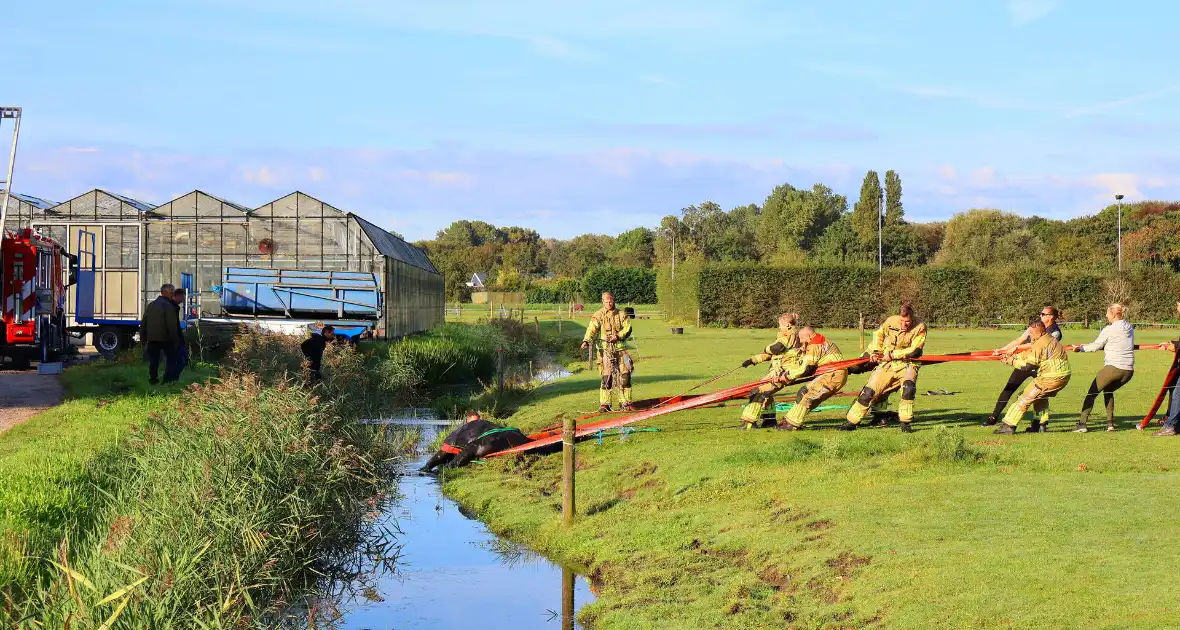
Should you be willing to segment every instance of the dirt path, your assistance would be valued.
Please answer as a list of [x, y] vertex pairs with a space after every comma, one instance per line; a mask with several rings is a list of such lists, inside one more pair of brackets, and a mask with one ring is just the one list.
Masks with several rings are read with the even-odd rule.
[[64, 396], [64, 390], [57, 375], [40, 375], [34, 370], [27, 371], [0, 371], [0, 433], [25, 421], [37, 413], [61, 403]]

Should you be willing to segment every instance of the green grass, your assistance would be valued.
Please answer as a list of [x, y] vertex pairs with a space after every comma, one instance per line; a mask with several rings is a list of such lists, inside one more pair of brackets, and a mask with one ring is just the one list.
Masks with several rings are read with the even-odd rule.
[[[354, 423], [359, 406], [348, 404], [372, 379], [364, 356], [334, 347], [324, 356], [324, 380], [312, 390], [300, 385], [298, 339], [268, 336], [242, 340], [215, 378], [182, 389], [178, 384], [152, 393], [140, 383], [142, 366], [100, 365], [71, 369], [65, 378], [73, 396], [66, 404], [32, 419], [7, 441], [1, 461], [5, 536], [0, 541], [0, 627], [216, 628], [275, 627], [272, 615], [313, 592], [326, 575], [354, 570], [374, 554], [389, 555], [389, 547], [370, 538], [377, 531], [371, 521], [392, 497], [391, 472], [405, 445], [396, 432]], [[212, 375], [206, 370], [189, 378]]]
[[[990, 409], [1010, 370], [996, 361], [926, 366], [919, 375], [918, 390], [948, 389], [956, 396], [918, 396], [916, 433], [905, 435], [894, 428], [835, 432], [843, 411], [813, 414], [802, 433], [737, 430], [739, 407], [701, 409], [664, 416], [642, 425], [665, 430], [579, 444], [578, 523], [568, 530], [560, 525], [560, 455], [515, 461], [495, 459], [450, 475], [445, 489], [497, 530], [588, 572], [601, 588], [598, 599], [584, 608], [580, 617], [600, 628], [814, 627], [963, 628], [1171, 628], [1180, 614], [1174, 568], [1180, 565], [1180, 533], [1174, 522], [1180, 510], [1180, 441], [1156, 438], [1132, 428], [1158, 390], [1170, 357], [1161, 351], [1139, 351], [1135, 379], [1118, 394], [1119, 432], [1070, 433], [1088, 383], [1103, 363], [1101, 354], [1070, 354], [1074, 380], [1054, 401], [1050, 434], [999, 436], [977, 425]], [[774, 339], [772, 330], [690, 329], [674, 337], [660, 321], [637, 321], [635, 397], [673, 395], [736, 365]], [[544, 388], [510, 422], [526, 430], [596, 407], [597, 373], [586, 369]], [[933, 329], [929, 335], [928, 354], [997, 347], [1010, 339], [1013, 331]], [[707, 392], [760, 378], [765, 369], [753, 366], [708, 386]], [[823, 331], [850, 356], [860, 352], [855, 331]], [[1136, 336], [1140, 344], [1165, 340], [1169, 332], [1144, 330]], [[1066, 344], [1093, 340], [1093, 331], [1066, 331]], [[852, 376], [844, 391], [857, 392], [868, 375]], [[1091, 425], [1103, 422], [1099, 407]]]
[[68, 394], [63, 404], [42, 413], [0, 435], [0, 587], [28, 579], [35, 569], [25, 557], [43, 554], [53, 549], [64, 535], [92, 526], [92, 510], [98, 491], [93, 478], [86, 474], [86, 468], [96, 457], [112, 448], [120, 436], [128, 433], [129, 425], [146, 419], [148, 413], [173, 404], [187, 384], [207, 378], [213, 373], [212, 368], [189, 366], [179, 383], [156, 387], [148, 386], [145, 366], [141, 362], [93, 364], [69, 368], [60, 376]]

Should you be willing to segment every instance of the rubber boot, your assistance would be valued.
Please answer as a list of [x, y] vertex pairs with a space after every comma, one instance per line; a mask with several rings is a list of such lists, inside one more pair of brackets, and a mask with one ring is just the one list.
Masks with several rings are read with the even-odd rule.
[[900, 422], [900, 428], [901, 432], [906, 433], [913, 433], [912, 422]]
[[1012, 426], [1005, 423], [999, 425], [999, 427], [993, 431], [994, 434], [1003, 435], [1015, 435], [1015, 427]]
[[836, 430], [843, 431], [853, 431], [857, 429], [857, 425], [850, 422], [846, 422], [836, 427]]
[[995, 415], [991, 415], [979, 426], [983, 427], [994, 426], [999, 423], [999, 418]]
[[602, 404], [598, 410], [598, 413], [608, 413], [612, 411], [612, 407], [608, 404], [604, 404], [603, 406]]

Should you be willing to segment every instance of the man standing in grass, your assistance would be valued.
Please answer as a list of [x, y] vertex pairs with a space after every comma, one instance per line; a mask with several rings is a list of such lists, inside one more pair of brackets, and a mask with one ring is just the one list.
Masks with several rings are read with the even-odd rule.
[[602, 295], [603, 307], [594, 313], [586, 330], [581, 346], [583, 350], [588, 349], [593, 339], [598, 355], [598, 363], [600, 371], [600, 405], [599, 412], [611, 412], [612, 390], [617, 384], [621, 392], [621, 410], [632, 411], [632, 399], [631, 378], [633, 370], [633, 361], [625, 346], [625, 341], [631, 337], [632, 331], [630, 318], [616, 308], [613, 294], [605, 291]]
[[847, 422], [836, 428], [845, 431], [854, 431], [874, 404], [888, 396], [893, 390], [901, 389], [901, 394], [898, 412], [902, 432], [911, 432], [916, 394], [916, 380], [920, 365], [916, 360], [922, 354], [926, 338], [926, 325], [914, 319], [912, 307], [909, 303], [902, 303], [898, 315], [887, 318], [874, 334], [868, 353], [876, 366], [847, 415]]
[[[776, 427], [780, 430], [800, 430], [806, 414], [835, 394], [839, 393], [847, 382], [848, 369], [832, 371], [822, 375], [800, 389], [797, 395], [795, 404], [787, 414], [785, 422]], [[809, 326], [803, 326], [798, 333], [798, 338], [803, 351], [802, 358], [798, 365], [791, 368], [783, 378], [784, 384], [814, 374], [818, 367], [843, 360], [840, 348]]]
[[1065, 350], [1053, 335], [1048, 334], [1045, 324], [1038, 319], [1030, 323], [1028, 334], [1032, 341], [1031, 347], [1021, 353], [1004, 355], [1003, 361], [1019, 370], [1035, 370], [1036, 376], [1019, 399], [1008, 407], [1001, 424], [993, 433], [1011, 435], [1031, 404], [1041, 418], [1030, 427], [1029, 432], [1046, 432], [1049, 419], [1049, 399], [1066, 386], [1070, 378], [1071, 370]]
[[771, 367], [766, 377], [773, 380], [760, 386], [750, 395], [748, 404], [743, 407], [741, 419], [744, 428], [751, 429], [775, 403], [775, 393], [785, 387], [785, 383], [778, 380], [786, 375], [791, 368], [795, 367], [800, 355], [798, 332], [796, 328], [798, 313], [784, 313], [778, 317], [779, 330], [775, 342], [767, 346], [762, 352], [747, 359], [742, 364], [742, 368], [770, 361]]
[[332, 342], [335, 337], [334, 327], [330, 325], [325, 325], [317, 332], [313, 332], [306, 340], [301, 343], [301, 351], [309, 365], [308, 383], [314, 383], [322, 380], [321, 368], [322, 358], [328, 343]]
[[179, 348], [179, 329], [176, 308], [171, 298], [175, 288], [173, 284], [165, 284], [161, 287], [159, 296], [145, 307], [140, 327], [140, 339], [145, 345], [145, 352], [148, 363], [150, 384], [155, 385], [159, 383], [159, 365], [163, 354], [165, 369], [163, 379], [165, 383], [177, 380], [178, 376], [174, 371], [176, 367]]

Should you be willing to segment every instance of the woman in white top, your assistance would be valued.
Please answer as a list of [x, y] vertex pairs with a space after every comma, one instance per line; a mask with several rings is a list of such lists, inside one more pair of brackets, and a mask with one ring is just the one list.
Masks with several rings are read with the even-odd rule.
[[1080, 417], [1075, 432], [1086, 432], [1088, 419], [1099, 392], [1102, 392], [1105, 402], [1107, 421], [1107, 431], [1115, 431], [1114, 414], [1114, 392], [1129, 382], [1133, 378], [1134, 364], [1134, 329], [1125, 318], [1125, 306], [1115, 303], [1108, 307], [1105, 315], [1110, 324], [1104, 328], [1093, 343], [1077, 346], [1075, 352], [1092, 352], [1104, 349], [1104, 366], [1091, 384], [1083, 404]]

